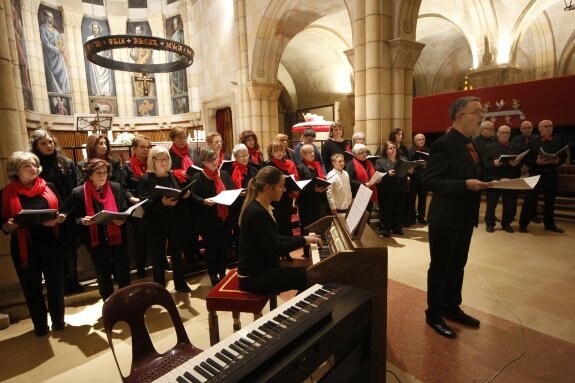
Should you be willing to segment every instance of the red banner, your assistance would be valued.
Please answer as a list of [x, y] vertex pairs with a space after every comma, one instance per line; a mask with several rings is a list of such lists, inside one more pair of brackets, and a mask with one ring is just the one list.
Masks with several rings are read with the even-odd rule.
[[[500, 86], [428, 96], [413, 97], [413, 134], [420, 133], [440, 133], [445, 131], [451, 124], [448, 111], [449, 105], [458, 98], [464, 96], [474, 96], [479, 97], [484, 105], [489, 101], [490, 107], [488, 112], [500, 114], [495, 122], [495, 127], [505, 124], [517, 129], [522, 120], [513, 107], [512, 103], [514, 98], [520, 103], [517, 109], [535, 126], [543, 119], [552, 120], [555, 127], [575, 127], [575, 76], [566, 76], [554, 78]], [[511, 118], [510, 122], [506, 123], [505, 118], [508, 110]], [[500, 103], [502, 99], [504, 103], [500, 109], [496, 103]]]

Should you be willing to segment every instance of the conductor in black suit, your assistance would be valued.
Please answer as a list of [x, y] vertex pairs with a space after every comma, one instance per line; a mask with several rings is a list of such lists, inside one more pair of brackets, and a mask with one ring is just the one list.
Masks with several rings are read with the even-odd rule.
[[441, 335], [450, 338], [456, 338], [456, 332], [445, 322], [444, 318], [473, 327], [479, 327], [480, 322], [462, 311], [460, 307], [462, 300], [461, 293], [465, 268], [473, 230], [478, 224], [480, 197], [479, 191], [487, 188], [489, 183], [481, 181], [483, 171], [480, 155], [470, 138], [479, 132], [484, 112], [479, 98], [467, 96], [457, 99], [449, 108], [453, 128], [432, 145], [428, 165], [422, 178], [423, 186], [433, 193], [428, 213], [430, 254], [431, 260], [428, 272], [428, 288], [426, 318], [426, 323]]

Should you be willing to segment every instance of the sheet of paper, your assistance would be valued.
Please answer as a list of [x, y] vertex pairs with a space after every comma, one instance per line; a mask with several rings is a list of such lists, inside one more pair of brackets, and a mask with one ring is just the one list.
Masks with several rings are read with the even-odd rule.
[[301, 189], [299, 190], [303, 190], [303, 189], [308, 183], [312, 181], [311, 179], [307, 179], [309, 180], [304, 180], [296, 181], [297, 186]]
[[373, 185], [379, 182], [387, 173], [388, 172], [383, 173], [378, 171], [376, 171], [371, 178], [369, 182], [369, 183]]
[[517, 190], [533, 189], [539, 180], [540, 175], [530, 177], [522, 178], [508, 179], [497, 181], [492, 181], [492, 185], [491, 188]]
[[241, 189], [225, 190], [223, 191], [216, 196], [211, 198], [209, 199], [219, 204], [229, 206], [235, 201], [242, 191], [243, 189], [239, 188]]
[[359, 224], [366, 209], [369, 203], [373, 191], [362, 184], [359, 189], [354, 199], [348, 215], [346, 219], [347, 226], [350, 233], [353, 233]]

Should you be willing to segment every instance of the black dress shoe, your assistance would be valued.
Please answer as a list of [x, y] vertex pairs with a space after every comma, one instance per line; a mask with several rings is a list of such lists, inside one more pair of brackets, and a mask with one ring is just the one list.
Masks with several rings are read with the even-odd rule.
[[425, 225], [429, 223], [428, 222], [425, 218], [419, 218], [418, 221], [418, 223]]
[[391, 235], [389, 231], [384, 229], [380, 229], [379, 232], [382, 236], [389, 238]]
[[219, 280], [218, 276], [210, 276], [210, 278], [212, 286], [216, 286], [219, 283], [220, 279]]
[[495, 232], [494, 231], [494, 226], [490, 225], [486, 225], [486, 232], [491, 233]]
[[535, 216], [537, 217], [534, 217], [530, 220], [534, 223], [538, 224], [542, 223], [542, 221], [539, 217]]
[[450, 326], [446, 324], [442, 317], [426, 317], [426, 323], [432, 328], [439, 334], [443, 336], [451, 339], [456, 338], [456, 334], [454, 330]]
[[553, 226], [544, 228], [546, 229], [544, 230], [551, 231], [558, 233], [564, 233], [565, 231], [557, 226], [555, 225]]
[[481, 322], [477, 319], [469, 315], [464, 312], [459, 308], [456, 309], [451, 311], [444, 312], [444, 317], [449, 320], [457, 322], [461, 324], [473, 327], [479, 327]]
[[52, 330], [55, 331], [62, 331], [66, 327], [66, 323], [63, 321], [58, 323], [52, 324]]
[[509, 225], [506, 225], [502, 226], [503, 230], [509, 233], [514, 233], [514, 232], [513, 228]]
[[49, 331], [47, 326], [44, 328], [36, 328], [35, 327], [34, 332], [37, 337], [41, 337], [45, 336], [48, 332]]
[[519, 232], [523, 233], [527, 233], [528, 231], [526, 226], [520, 226], [519, 228]]
[[402, 229], [394, 229], [393, 232], [394, 234], [402, 236], [404, 235], [404, 233]]

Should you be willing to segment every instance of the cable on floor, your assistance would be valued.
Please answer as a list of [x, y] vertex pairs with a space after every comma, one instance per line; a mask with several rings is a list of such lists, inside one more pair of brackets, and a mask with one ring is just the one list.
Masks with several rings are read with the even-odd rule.
[[386, 373], [389, 373], [393, 375], [397, 381], [398, 383], [402, 383], [398, 376], [392, 371], [388, 369], [386, 369]]
[[473, 267], [477, 273], [479, 277], [485, 286], [490, 289], [493, 294], [504, 308], [508, 310], [517, 320], [520, 326], [522, 337], [523, 348], [520, 354], [515, 357], [503, 366], [492, 376], [488, 380], [482, 381], [486, 377], [477, 377], [474, 381], [474, 383], [490, 383], [499, 375], [509, 366], [520, 359], [525, 355], [527, 347], [526, 337], [525, 332], [524, 326], [521, 320], [517, 314], [509, 307], [505, 304], [501, 298], [495, 290], [484, 278], [478, 267], [474, 263]]

